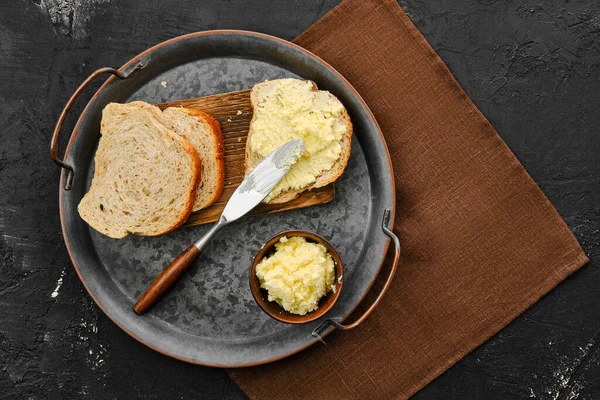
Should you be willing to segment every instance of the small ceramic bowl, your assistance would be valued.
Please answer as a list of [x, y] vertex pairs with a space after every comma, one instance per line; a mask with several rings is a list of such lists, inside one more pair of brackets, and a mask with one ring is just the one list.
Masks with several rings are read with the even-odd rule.
[[[250, 272], [250, 286], [252, 294], [257, 303], [263, 311], [271, 317], [281, 322], [292, 324], [301, 324], [311, 322], [325, 315], [335, 304], [340, 295], [343, 285], [344, 276], [342, 261], [332, 245], [320, 236], [310, 232], [302, 230], [286, 230], [270, 238], [262, 247], [258, 252], [253, 260]], [[335, 266], [335, 275], [334, 282], [336, 291], [330, 290], [320, 301], [317, 309], [302, 316], [290, 313], [283, 309], [278, 303], [269, 301], [267, 291], [260, 288], [260, 282], [256, 274], [256, 266], [263, 258], [272, 254], [275, 250], [275, 245], [282, 236], [292, 237], [297, 236], [304, 237], [307, 241], [324, 245], [328, 252], [332, 256]]]

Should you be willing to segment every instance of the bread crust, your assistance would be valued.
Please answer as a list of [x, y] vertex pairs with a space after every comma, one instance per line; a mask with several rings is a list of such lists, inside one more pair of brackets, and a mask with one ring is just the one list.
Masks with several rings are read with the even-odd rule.
[[[342, 141], [342, 151], [338, 159], [331, 169], [322, 172], [316, 179], [314, 183], [299, 190], [288, 190], [279, 194], [266, 203], [273, 204], [281, 204], [292, 200], [298, 197], [302, 192], [316, 188], [325, 186], [335, 181], [341, 176], [347, 165], [350, 155], [353, 130], [353, 125], [345, 107], [342, 116], [346, 123], [347, 129]], [[250, 148], [250, 143], [251, 129], [246, 143], [245, 156], [245, 176], [263, 159], [254, 155]], [[250, 101], [252, 109], [255, 109], [256, 101], [254, 87], [250, 95]], [[312, 83], [312, 91], [317, 91], [319, 90], [315, 82], [311, 81], [306, 81]], [[251, 127], [257, 117], [254, 113], [250, 125]]]
[[207, 113], [199, 110], [181, 107], [180, 110], [191, 116], [204, 120], [211, 128], [211, 133], [217, 145], [215, 157], [217, 161], [217, 185], [214, 194], [204, 208], [214, 204], [220, 197], [224, 189], [225, 173], [224, 154], [225, 156], [224, 147], [224, 139], [220, 124], [216, 119]]
[[186, 203], [186, 207], [182, 212], [179, 220], [166, 230], [160, 233], [146, 235], [142, 233], [130, 232], [143, 236], [159, 236], [171, 232], [181, 226], [189, 217], [192, 211], [196, 197], [196, 194], [200, 180], [202, 171], [202, 166], [200, 158], [194, 146], [184, 138], [169, 130], [169, 133], [177, 139], [181, 140], [185, 150], [189, 154], [192, 159], [194, 172], [192, 175], [192, 190]]

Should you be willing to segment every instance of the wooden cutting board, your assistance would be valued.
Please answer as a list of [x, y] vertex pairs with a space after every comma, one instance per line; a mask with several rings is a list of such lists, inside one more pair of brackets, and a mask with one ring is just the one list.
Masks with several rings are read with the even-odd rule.
[[[208, 208], [192, 213], [183, 226], [192, 226], [210, 223], [217, 221], [227, 202], [244, 177], [244, 165], [246, 141], [250, 123], [253, 114], [250, 102], [250, 90], [246, 90], [198, 98], [171, 102], [156, 105], [162, 109], [173, 106], [179, 106], [201, 110], [211, 115], [219, 121], [224, 138], [225, 150], [224, 160], [225, 166], [225, 179], [223, 192], [218, 201]], [[334, 184], [323, 187], [304, 192], [295, 199], [287, 203], [270, 205], [262, 204], [253, 210], [250, 214], [263, 214], [283, 211], [327, 203], [333, 200], [335, 196]]]

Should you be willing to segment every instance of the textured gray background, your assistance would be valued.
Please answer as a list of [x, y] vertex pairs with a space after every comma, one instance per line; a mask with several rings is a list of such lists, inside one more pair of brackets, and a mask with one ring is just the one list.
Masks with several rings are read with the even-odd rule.
[[[118, 66], [147, 47], [178, 35], [204, 29], [231, 28], [255, 30], [291, 39], [335, 5], [338, 1], [231, 1], [7, 0], [0, 2], [0, 288], [0, 398], [141, 398], [244, 399], [243, 395], [221, 370], [194, 366], [172, 360], [142, 346], [121, 331], [96, 308], [75, 275], [62, 240], [58, 215], [58, 170], [48, 159], [48, 143], [55, 119], [74, 88], [93, 70], [102, 66]], [[453, 72], [457, 79], [539, 184], [576, 235], [592, 262], [567, 280], [501, 332], [416, 395], [417, 399], [479, 398], [600, 399], [600, 276], [596, 259], [600, 252], [600, 15], [598, 1], [402, 0], [401, 5]]]

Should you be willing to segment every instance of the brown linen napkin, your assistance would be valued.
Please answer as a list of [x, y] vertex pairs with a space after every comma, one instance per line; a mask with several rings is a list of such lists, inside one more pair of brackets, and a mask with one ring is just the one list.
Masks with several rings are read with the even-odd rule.
[[[394, 229], [403, 244], [402, 260], [393, 284], [376, 311], [356, 330], [335, 333], [326, 338], [327, 346], [319, 344], [285, 360], [262, 366], [228, 371], [232, 377], [251, 399], [388, 399], [409, 397], [505, 326], [561, 281], [588, 261], [577, 242], [555, 210], [490, 124], [469, 99], [441, 60], [394, 0], [346, 0], [297, 38], [295, 42], [321, 57], [344, 75], [365, 99], [375, 115], [386, 138], [394, 166], [397, 197], [397, 211]], [[375, 285], [364, 303], [374, 300], [380, 286]]]

